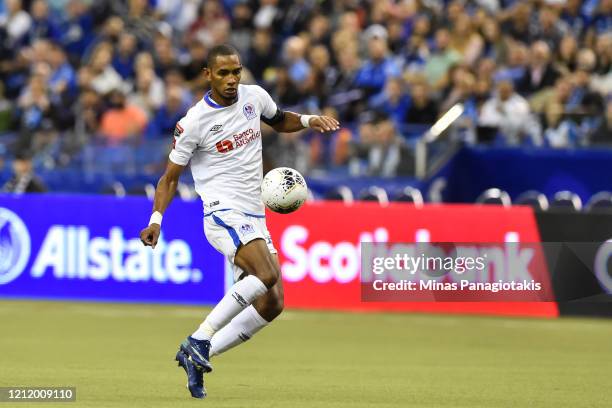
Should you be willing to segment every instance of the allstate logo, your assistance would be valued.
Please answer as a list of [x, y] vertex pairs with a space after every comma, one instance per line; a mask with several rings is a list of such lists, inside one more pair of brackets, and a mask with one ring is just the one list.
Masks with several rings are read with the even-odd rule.
[[14, 280], [22, 273], [25, 268], [30, 256], [30, 236], [27, 228], [19, 216], [13, 212], [4, 208], [0, 208], [0, 285], [8, 283]]

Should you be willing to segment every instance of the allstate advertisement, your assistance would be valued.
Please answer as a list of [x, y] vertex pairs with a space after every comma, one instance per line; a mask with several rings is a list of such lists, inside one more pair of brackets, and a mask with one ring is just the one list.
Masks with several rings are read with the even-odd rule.
[[203, 229], [202, 206], [199, 201], [189, 202], [173, 201], [165, 214], [161, 237], [155, 249], [143, 246], [139, 238], [139, 232], [148, 222], [152, 206], [152, 202], [140, 197], [119, 198], [102, 196], [58, 195], [26, 195], [22, 196], [0, 195], [0, 297], [14, 297], [186, 303], [199, 304], [214, 304], [222, 297], [224, 290], [224, 258], [206, 242]]

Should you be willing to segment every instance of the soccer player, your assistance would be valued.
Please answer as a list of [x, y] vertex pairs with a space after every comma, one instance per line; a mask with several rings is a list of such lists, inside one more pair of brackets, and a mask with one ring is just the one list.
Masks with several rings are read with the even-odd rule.
[[278, 316], [283, 308], [283, 290], [277, 253], [266, 226], [260, 188], [262, 180], [262, 148], [260, 119], [279, 132], [295, 132], [308, 127], [320, 132], [334, 131], [340, 127], [334, 118], [314, 115], [301, 115], [279, 109], [267, 92], [257, 85], [240, 85], [242, 66], [237, 49], [227, 45], [219, 45], [210, 50], [204, 71], [212, 89], [177, 123], [174, 135], [174, 143], [164, 175], [160, 178], [155, 193], [153, 211], [148, 227], [141, 231], [140, 237], [144, 245], [155, 247], [160, 235], [162, 216], [175, 193], [181, 172], [190, 161], [196, 190], [204, 202], [204, 232], [210, 244], [226, 256], [233, 265], [235, 283], [195, 331], [180, 346], [175, 358], [186, 372], [191, 396], [204, 399], [206, 393], [203, 383], [203, 374], [212, 371], [210, 358], [246, 341]]

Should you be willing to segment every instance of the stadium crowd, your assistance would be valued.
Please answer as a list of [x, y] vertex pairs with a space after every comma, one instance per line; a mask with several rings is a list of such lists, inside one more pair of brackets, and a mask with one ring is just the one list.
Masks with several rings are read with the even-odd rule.
[[240, 51], [244, 65], [243, 82], [263, 85], [281, 106], [302, 112], [323, 113], [337, 117], [344, 126], [331, 137], [310, 133], [278, 135], [268, 129], [263, 151], [271, 164], [283, 164], [302, 170], [348, 168], [351, 174], [389, 176], [412, 173], [414, 141], [442, 114], [459, 102], [465, 107], [454, 136], [469, 141], [559, 148], [612, 143], [612, 0], [550, 0], [528, 1], [496, 0], [317, 0], [128, 0], [0, 0], [0, 144], [13, 134], [11, 153], [21, 157], [23, 149], [49, 162], [49, 167], [69, 165], [86, 146], [159, 144], [168, 148], [175, 124], [208, 88], [202, 72], [208, 49], [217, 43], [231, 43]]

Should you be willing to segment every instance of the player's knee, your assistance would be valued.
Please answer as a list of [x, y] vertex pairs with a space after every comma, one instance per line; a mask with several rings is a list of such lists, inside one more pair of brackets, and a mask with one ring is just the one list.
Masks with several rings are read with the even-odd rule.
[[268, 289], [272, 288], [277, 282], [280, 276], [280, 269], [276, 266], [274, 262], [269, 262], [264, 265], [255, 268], [255, 274], [262, 282]]

